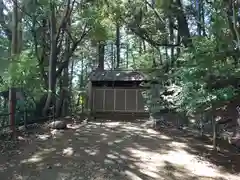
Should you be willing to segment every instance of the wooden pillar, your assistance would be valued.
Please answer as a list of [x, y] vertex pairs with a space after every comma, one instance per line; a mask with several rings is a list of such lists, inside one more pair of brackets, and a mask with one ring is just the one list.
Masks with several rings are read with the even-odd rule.
[[95, 106], [95, 96], [96, 90], [95, 88], [92, 92], [92, 110], [95, 114], [95, 109], [96, 111]]
[[138, 89], [135, 90], [136, 96], [136, 112], [138, 112]]
[[103, 111], [104, 113], [106, 109], [105, 108], [105, 103], [106, 93], [106, 89], [103, 89]]
[[125, 113], [127, 110], [127, 106], [126, 108], [127, 102], [126, 103], [127, 99], [127, 89], [124, 89], [124, 101], [125, 105], [124, 103], [125, 109]]
[[15, 120], [15, 116], [16, 102], [16, 92], [14, 88], [9, 88], [9, 119], [11, 130], [13, 134], [14, 137], [16, 134]]
[[114, 104], [114, 113], [116, 110], [116, 89], [114, 89], [114, 100], [113, 98]]

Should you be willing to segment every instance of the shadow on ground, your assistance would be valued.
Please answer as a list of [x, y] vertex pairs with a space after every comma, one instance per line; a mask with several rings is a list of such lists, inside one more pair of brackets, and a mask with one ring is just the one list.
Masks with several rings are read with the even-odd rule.
[[[209, 154], [207, 143], [203, 143], [174, 129], [163, 129], [159, 132], [151, 129], [145, 128], [142, 121], [129, 122], [113, 121], [95, 121], [82, 124], [69, 124], [67, 130], [61, 131], [54, 131], [39, 129], [27, 136], [19, 137], [20, 141], [12, 151], [5, 152], [0, 155], [0, 175], [1, 179], [6, 179], [16, 180], [20, 179], [35, 180], [43, 180], [47, 179], [54, 180], [60, 180], [64, 179], [73, 180], [159, 180], [175, 180], [180, 179], [188, 180], [192, 179], [196, 180], [219, 179], [238, 179], [236, 173], [239, 167], [229, 167], [225, 165], [230, 162], [228, 158], [223, 158], [222, 166], [218, 167], [221, 163], [216, 163], [212, 154]], [[234, 162], [238, 158], [234, 156]]]
[[223, 171], [225, 171], [231, 173], [239, 173], [240, 171], [240, 154], [238, 150], [227, 142], [223, 140], [217, 140], [217, 149], [218, 150], [214, 151], [212, 145], [212, 141], [206, 137], [197, 137], [192, 135], [192, 133], [189, 133], [185, 131], [180, 131], [173, 128], [169, 128], [167, 129], [161, 129], [157, 130], [160, 131], [167, 136], [171, 136], [175, 141], [180, 142], [187, 144], [187, 147], [183, 148], [186, 151], [191, 154], [193, 154], [197, 156], [202, 159], [204, 159], [219, 167]]

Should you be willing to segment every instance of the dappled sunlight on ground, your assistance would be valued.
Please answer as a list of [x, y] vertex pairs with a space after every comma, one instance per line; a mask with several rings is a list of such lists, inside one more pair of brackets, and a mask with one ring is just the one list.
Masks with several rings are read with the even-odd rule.
[[35, 163], [40, 162], [44, 160], [44, 155], [46, 155], [55, 151], [57, 150], [54, 148], [49, 148], [47, 149], [42, 149], [39, 151], [35, 153], [30, 157], [21, 161], [20, 163], [26, 164], [29, 163], [29, 164], [31, 163]]
[[[200, 158], [195, 152], [198, 150], [192, 148], [193, 142], [187, 137], [178, 138], [174, 131], [169, 129], [170, 133], [161, 132], [141, 126], [142, 122], [103, 122], [92, 122], [81, 124], [68, 124], [68, 129], [63, 131], [52, 130], [37, 131], [20, 142], [15, 150], [10, 151], [5, 154], [0, 155], [0, 175], [1, 179], [22, 180], [61, 180], [65, 179], [70, 180], [164, 180], [190, 180], [225, 179], [236, 180], [240, 178], [230, 172], [225, 171], [202, 157]], [[210, 149], [209, 145], [202, 143], [202, 147]], [[193, 143], [201, 144], [197, 140]]]

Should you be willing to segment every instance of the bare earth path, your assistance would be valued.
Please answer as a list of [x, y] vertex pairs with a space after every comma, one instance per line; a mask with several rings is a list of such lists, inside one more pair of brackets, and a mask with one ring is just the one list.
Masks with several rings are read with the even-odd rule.
[[[206, 160], [205, 157], [198, 157], [196, 150], [192, 146], [191, 140], [186, 137], [181, 139], [177, 138], [178, 134], [169, 129], [168, 133], [160, 132], [145, 128], [141, 126], [141, 122], [105, 122], [101, 123], [97, 122], [90, 122], [86, 124], [81, 124], [69, 125], [69, 129], [62, 132], [57, 131], [53, 132], [47, 131], [40, 131], [21, 141], [16, 149], [7, 154], [0, 154], [0, 180], [7, 180], [9, 179], [14, 180], [163, 180], [192, 180], [222, 179], [236, 180], [240, 178], [237, 174], [239, 171], [234, 174]], [[201, 144], [205, 149], [209, 148], [207, 145]], [[232, 167], [236, 172], [238, 167]], [[193, 142], [197, 144], [198, 140]]]

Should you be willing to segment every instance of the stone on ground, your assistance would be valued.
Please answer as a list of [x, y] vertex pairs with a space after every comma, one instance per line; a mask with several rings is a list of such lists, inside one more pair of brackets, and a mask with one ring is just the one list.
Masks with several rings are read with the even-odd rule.
[[58, 121], [60, 120], [52, 122], [49, 124], [49, 128], [56, 129], [66, 129], [67, 127], [67, 125], [65, 121]]

